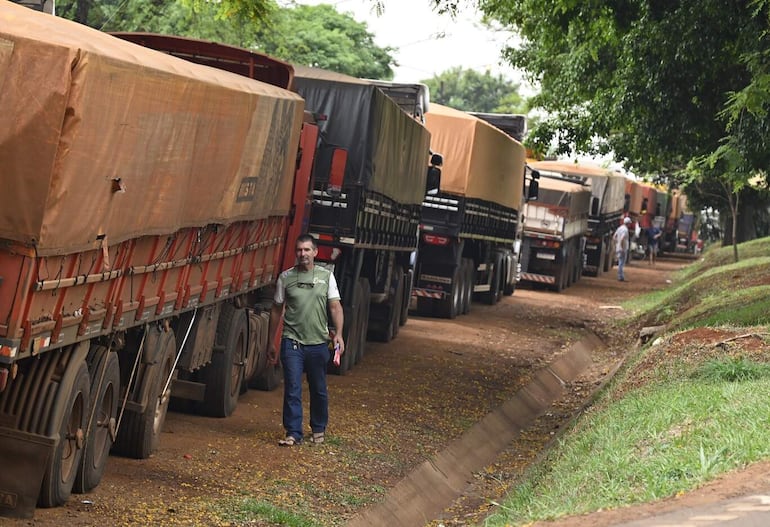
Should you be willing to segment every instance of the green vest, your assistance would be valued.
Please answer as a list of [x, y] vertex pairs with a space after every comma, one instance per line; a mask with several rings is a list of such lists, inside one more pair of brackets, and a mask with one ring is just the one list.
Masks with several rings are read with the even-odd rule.
[[310, 345], [326, 343], [329, 339], [327, 307], [329, 287], [330, 271], [318, 265], [314, 265], [313, 271], [299, 271], [296, 267], [286, 270], [281, 276], [284, 287], [284, 301], [285, 307], [283, 337], [293, 340], [305, 345]]

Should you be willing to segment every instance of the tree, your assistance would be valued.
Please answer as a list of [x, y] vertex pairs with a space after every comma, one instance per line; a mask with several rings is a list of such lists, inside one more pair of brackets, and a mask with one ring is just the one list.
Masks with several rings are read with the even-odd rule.
[[[676, 174], [717, 152], [727, 142], [733, 141], [731, 156], [745, 156], [739, 163], [715, 162], [688, 174], [691, 186], [720, 175], [730, 195], [739, 192], [752, 173], [767, 161], [746, 156], [756, 140], [729, 126], [724, 112], [732, 97], [762, 77], [750, 65], [761, 64], [760, 71], [767, 72], [767, 1], [701, 0], [660, 1], [608, 0], [594, 2], [515, 0], [480, 0], [480, 6], [487, 16], [519, 31], [522, 46], [505, 50], [512, 65], [526, 71], [530, 79], [542, 88], [534, 103], [549, 114], [531, 134], [533, 145], [543, 151], [555, 143], [556, 153], [612, 153], [637, 172]], [[750, 128], [753, 134], [760, 133], [765, 145], [768, 132], [766, 122], [756, 118]]]
[[394, 61], [391, 48], [377, 46], [365, 23], [356, 22], [350, 15], [339, 13], [330, 5], [278, 7], [272, 4], [250, 10], [232, 7], [238, 2], [212, 2], [201, 0], [133, 0], [129, 2], [118, 0], [60, 0], [56, 7], [59, 15], [105, 31], [138, 31], [186, 36], [254, 49], [291, 63], [323, 68], [362, 78], [392, 79]]
[[482, 74], [472, 69], [465, 69], [461, 67], [455, 67], [426, 80], [420, 81], [429, 87], [432, 101], [460, 110], [467, 111], [505, 113], [527, 113], [526, 103], [519, 94], [519, 85], [508, 80], [501, 75], [495, 76], [488, 70]]
[[102, 0], [94, 2], [82, 0], [59, 0], [56, 7], [59, 16], [80, 22], [103, 31], [135, 31], [179, 35], [208, 40], [239, 46], [247, 46], [253, 41], [254, 23], [235, 16], [225, 20], [218, 18], [220, 5], [202, 2], [198, 4], [173, 0], [134, 0], [127, 2], [116, 0]]
[[347, 74], [355, 77], [389, 80], [393, 77], [392, 65], [395, 65], [392, 48], [377, 46], [365, 23], [358, 22], [348, 14], [339, 13], [333, 6], [323, 4], [314, 6], [296, 5], [276, 10], [269, 23], [258, 30], [255, 36], [255, 47], [265, 53], [295, 64], [321, 68]]

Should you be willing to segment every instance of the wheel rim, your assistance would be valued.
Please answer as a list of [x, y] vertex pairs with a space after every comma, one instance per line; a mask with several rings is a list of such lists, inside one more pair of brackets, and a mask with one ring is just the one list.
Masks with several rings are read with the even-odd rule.
[[94, 465], [97, 466], [107, 457], [111, 443], [111, 428], [113, 421], [112, 411], [116, 396], [115, 391], [115, 387], [111, 382], [105, 388], [100, 407], [97, 408], [96, 423], [96, 429], [94, 439]]
[[75, 469], [78, 458], [77, 454], [79, 449], [83, 448], [84, 436], [84, 432], [82, 426], [84, 416], [85, 404], [82, 392], [78, 394], [73, 403], [64, 439], [65, 442], [62, 449], [61, 464], [61, 481], [66, 482], [71, 478]]
[[172, 368], [171, 361], [167, 361], [162, 371], [162, 380], [164, 389], [157, 399], [154, 415], [153, 426], [154, 436], [160, 434], [165, 418], [166, 413], [170, 399], [170, 386], [166, 387], [167, 380], [171, 374]]
[[245, 363], [244, 359], [246, 355], [246, 347], [244, 333], [240, 332], [237, 339], [235, 352], [233, 356], [233, 361], [231, 373], [230, 396], [234, 396], [240, 392], [240, 387]]

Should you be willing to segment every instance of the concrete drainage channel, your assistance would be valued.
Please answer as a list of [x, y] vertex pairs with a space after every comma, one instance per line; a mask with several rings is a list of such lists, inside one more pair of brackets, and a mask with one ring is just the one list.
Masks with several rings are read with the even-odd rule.
[[565, 384], [574, 380], [592, 363], [591, 352], [605, 345], [594, 333], [589, 333], [552, 364], [538, 371], [531, 382], [500, 407], [489, 414], [433, 458], [424, 462], [393, 487], [382, 502], [359, 513], [348, 522], [347, 527], [419, 527], [436, 518], [461, 495], [472, 478], [473, 473], [492, 463], [513, 439], [529, 426], [565, 393]]

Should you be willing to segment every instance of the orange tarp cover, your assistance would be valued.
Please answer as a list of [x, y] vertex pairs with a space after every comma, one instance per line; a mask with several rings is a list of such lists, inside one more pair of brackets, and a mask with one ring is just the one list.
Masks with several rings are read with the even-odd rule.
[[171, 233], [181, 228], [256, 219], [288, 213], [295, 162], [304, 104], [297, 94], [230, 73], [186, 62], [118, 39], [84, 26], [6, 2], [0, 4], [0, 238], [33, 245], [39, 255], [70, 253], [143, 235]]
[[464, 112], [431, 102], [429, 110], [425, 115], [427, 127], [431, 134], [431, 150], [444, 155], [444, 164], [442, 168], [440, 191], [490, 201], [517, 210], [521, 208], [525, 163], [525, 150], [523, 146], [505, 133], [483, 120]]

